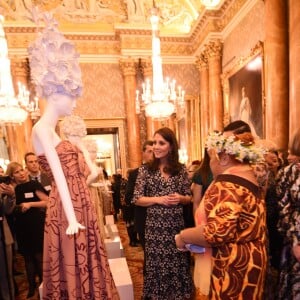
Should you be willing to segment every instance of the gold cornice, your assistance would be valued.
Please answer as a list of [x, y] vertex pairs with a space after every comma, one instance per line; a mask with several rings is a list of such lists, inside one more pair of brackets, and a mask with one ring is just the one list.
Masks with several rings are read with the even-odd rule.
[[214, 34], [218, 34], [221, 36], [223, 31], [246, 3], [246, 2], [250, 0], [226, 0], [218, 11], [210, 11], [206, 12], [195, 27], [191, 35], [191, 41], [193, 41], [193, 48], [194, 54], [202, 46], [209, 35]]

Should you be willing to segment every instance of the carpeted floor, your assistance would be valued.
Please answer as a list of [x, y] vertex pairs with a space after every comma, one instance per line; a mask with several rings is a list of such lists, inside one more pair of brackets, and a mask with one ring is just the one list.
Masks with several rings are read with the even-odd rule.
[[[130, 247], [129, 244], [128, 237], [125, 224], [121, 219], [117, 224], [122, 243], [124, 249], [125, 255], [132, 280], [133, 284], [134, 294], [134, 300], [140, 300], [142, 295], [143, 281], [143, 252], [141, 247]], [[23, 274], [16, 275], [15, 278], [19, 290], [19, 294], [20, 295], [16, 296], [16, 300], [25, 300], [27, 295], [28, 289], [25, 272], [23, 258], [19, 255], [17, 255], [17, 260], [16, 267], [18, 272]], [[35, 295], [28, 299], [35, 300], [39, 300], [38, 290]], [[59, 300], [58, 298], [54, 300]]]

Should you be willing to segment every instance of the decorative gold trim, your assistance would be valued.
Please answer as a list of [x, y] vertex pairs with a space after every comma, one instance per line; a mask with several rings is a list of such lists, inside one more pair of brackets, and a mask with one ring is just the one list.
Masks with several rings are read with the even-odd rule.
[[[85, 23], [76, 23], [69, 21], [65, 21], [62, 17], [61, 29], [65, 34], [67, 38], [75, 42], [79, 52], [82, 54], [96, 54], [100, 55], [113, 54], [121, 54], [123, 50], [130, 51], [137, 49], [151, 50], [151, 31], [150, 24], [126, 23], [126, 22], [110, 24], [89, 22]], [[225, 0], [217, 11], [212, 11], [206, 10], [202, 11], [202, 7], [198, 7], [200, 15], [198, 19], [193, 26], [189, 34], [185, 34], [178, 32], [174, 32], [177, 28], [167, 31], [163, 25], [160, 33], [162, 53], [164, 55], [180, 56], [195, 55], [210, 34], [221, 36], [224, 29], [238, 14], [239, 10], [250, 0]], [[9, 17], [9, 12], [6, 12], [7, 18], [5, 25], [5, 30], [7, 37], [9, 47], [13, 52], [13, 48], [27, 48], [30, 41], [34, 39], [36, 35], [36, 29], [33, 23], [25, 19], [19, 19], [15, 20]]]

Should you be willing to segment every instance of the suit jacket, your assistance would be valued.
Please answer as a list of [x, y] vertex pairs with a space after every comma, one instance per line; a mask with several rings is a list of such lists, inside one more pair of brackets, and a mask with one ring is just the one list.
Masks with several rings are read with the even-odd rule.
[[[49, 178], [45, 173], [41, 172], [40, 174], [39, 181], [46, 191], [48, 195], [49, 195], [49, 194], [51, 190], [51, 184], [52, 184], [50, 179]], [[32, 180], [36, 180], [35, 179], [34, 177], [30, 175], [30, 179]]]
[[[134, 221], [137, 232], [144, 232], [145, 228], [146, 215], [147, 211], [147, 207], [140, 206], [135, 204], [134, 209]], [[128, 176], [128, 180], [125, 193], [125, 201], [128, 206], [131, 202], [132, 203], [135, 185], [138, 174], [139, 167], [130, 172]]]

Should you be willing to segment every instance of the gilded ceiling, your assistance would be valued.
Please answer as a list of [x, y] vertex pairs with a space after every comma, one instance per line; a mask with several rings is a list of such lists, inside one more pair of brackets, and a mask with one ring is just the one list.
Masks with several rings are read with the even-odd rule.
[[[78, 47], [87, 54], [124, 54], [151, 49], [151, 28], [149, 18], [154, 0], [0, 0], [0, 13], [4, 15], [9, 47], [16, 48], [26, 47], [35, 33], [34, 25], [30, 20], [30, 10], [33, 5], [37, 5], [43, 10], [52, 10], [60, 24], [61, 30], [78, 43]], [[216, 10], [208, 10], [202, 5], [200, 0], [156, 0], [155, 5], [159, 8], [160, 16], [160, 32], [162, 43], [162, 53], [174, 56], [185, 56], [194, 55], [199, 49], [206, 38], [211, 34], [218, 36], [235, 17], [248, 0], [222, 0]]]

